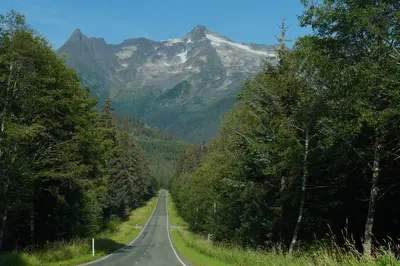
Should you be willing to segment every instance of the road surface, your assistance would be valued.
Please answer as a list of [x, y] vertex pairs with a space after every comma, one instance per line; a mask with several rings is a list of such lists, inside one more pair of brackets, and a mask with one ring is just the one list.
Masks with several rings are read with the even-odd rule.
[[92, 262], [81, 265], [106, 266], [104, 265], [127, 266], [137, 265], [140, 266], [192, 266], [180, 256], [174, 248], [168, 233], [169, 228], [166, 195], [166, 191], [161, 191], [156, 207], [151, 217], [143, 227], [142, 232], [134, 242], [112, 254]]

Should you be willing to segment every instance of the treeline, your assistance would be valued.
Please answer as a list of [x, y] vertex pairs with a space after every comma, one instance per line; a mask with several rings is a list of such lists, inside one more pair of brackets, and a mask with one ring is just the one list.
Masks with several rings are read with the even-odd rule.
[[136, 136], [143, 136], [151, 138], [155, 138], [165, 140], [173, 140], [176, 139], [166, 133], [161, 131], [158, 129], [149, 127], [144, 123], [143, 122], [132, 117], [124, 116], [121, 116], [117, 117], [117, 126], [119, 130]]
[[131, 209], [135, 208], [153, 195], [157, 185], [150, 177], [148, 164], [145, 155], [131, 136], [116, 130], [115, 117], [108, 99], [100, 112], [95, 108], [97, 100], [88, 98], [89, 90], [81, 86], [77, 73], [66, 66], [63, 58], [58, 58], [46, 40], [27, 26], [24, 16], [12, 11], [0, 17], [0, 218], [0, 251], [23, 248], [29, 245], [40, 246], [51, 241], [63, 240], [96, 235], [114, 216], [123, 219]]
[[190, 144], [183, 140], [175, 138], [155, 128], [148, 127], [142, 122], [134, 118], [123, 116], [117, 116], [117, 127], [119, 131], [124, 132], [129, 135], [134, 136], [137, 142], [147, 155], [149, 165], [151, 174], [158, 181], [160, 186], [166, 187], [173, 174], [176, 163], [179, 158], [180, 153]]
[[306, 8], [300, 19], [301, 25], [312, 27], [313, 34], [298, 39], [290, 52], [286, 47], [286, 25], [282, 24], [282, 34], [278, 39], [280, 46], [277, 50], [279, 61], [275, 66], [267, 59], [258, 75], [246, 81], [231, 112], [225, 117], [218, 135], [212, 142], [205, 157], [200, 147], [191, 148], [183, 154], [176, 174], [171, 183], [171, 190], [179, 212], [194, 231], [210, 235], [215, 241], [232, 242], [249, 247], [275, 248], [279, 247], [290, 252], [298, 248], [299, 243], [307, 244], [332, 238], [345, 248], [357, 248], [367, 256], [371, 255], [374, 244], [379, 245], [398, 243], [400, 235], [400, 180], [398, 174], [400, 170], [400, 68], [399, 64], [400, 54], [400, 5], [398, 1], [327, 0], [319, 4], [302, 1]]

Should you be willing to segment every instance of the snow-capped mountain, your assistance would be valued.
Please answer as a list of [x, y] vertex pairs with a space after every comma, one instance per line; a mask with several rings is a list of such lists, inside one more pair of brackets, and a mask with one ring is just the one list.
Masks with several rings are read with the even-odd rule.
[[198, 25], [182, 38], [158, 41], [141, 38], [128, 39], [117, 45], [111, 45], [106, 43], [103, 38], [87, 38], [78, 28], [68, 40], [57, 52], [67, 54], [67, 63], [78, 71], [84, 84], [91, 88], [93, 92], [102, 97], [106, 90], [110, 91], [116, 110], [121, 113], [132, 115], [150, 125], [164, 130], [172, 134], [194, 140], [209, 139], [216, 132], [219, 115], [231, 108], [234, 96], [238, 91], [243, 80], [259, 71], [261, 59], [268, 57], [275, 61], [274, 46], [238, 43], [218, 34], [203, 26]]

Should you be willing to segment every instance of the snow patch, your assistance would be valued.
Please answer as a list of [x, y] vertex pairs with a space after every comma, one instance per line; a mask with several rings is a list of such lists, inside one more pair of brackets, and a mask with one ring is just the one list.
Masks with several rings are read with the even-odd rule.
[[133, 54], [133, 50], [123, 50], [117, 53], [116, 52], [116, 56], [120, 59], [123, 59], [130, 58], [132, 55]]
[[246, 51], [257, 54], [269, 56], [273, 56], [275, 55], [262, 51], [258, 51], [254, 50], [249, 47], [245, 45], [229, 41], [216, 36], [210, 34], [206, 34], [206, 38], [210, 40], [212, 45], [216, 46], [220, 46], [222, 44], [227, 44]]
[[202, 61], [207, 62], [207, 57], [205, 56], [200, 56], [198, 59]]
[[130, 58], [132, 56], [133, 52], [137, 50], [137, 47], [135, 46], [126, 46], [122, 48], [120, 52], [116, 53], [116, 55], [118, 58], [124, 60], [122, 59]]
[[182, 39], [178, 38], [180, 39], [172, 39], [161, 41], [167, 46], [171, 46], [176, 43], [181, 43], [182, 41]]
[[191, 39], [189, 38], [187, 41], [187, 43], [193, 43]]
[[120, 63], [121, 66], [125, 68], [129, 66], [128, 65], [127, 63]]
[[201, 71], [201, 69], [197, 67], [193, 67], [191, 64], [189, 67], [188, 65], [185, 69], [190, 71], [190, 73], [200, 73]]
[[182, 39], [178, 38], [179, 39], [171, 39], [167, 40], [168, 42], [177, 43], [182, 42]]
[[185, 63], [187, 60], [187, 55], [188, 51], [184, 51], [186, 52], [183, 52], [176, 55], [181, 59], [181, 63]]
[[166, 62], [164, 62], [162, 63], [166, 66], [172, 66]]
[[137, 49], [137, 47], [133, 45], [131, 46], [125, 46], [121, 49], [124, 50], [131, 50], [136, 51]]

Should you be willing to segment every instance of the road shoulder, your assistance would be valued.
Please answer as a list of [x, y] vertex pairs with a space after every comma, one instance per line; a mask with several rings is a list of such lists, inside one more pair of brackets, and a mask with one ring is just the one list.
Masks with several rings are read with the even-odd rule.
[[180, 217], [178, 215], [176, 211], [175, 206], [171, 198], [167, 192], [167, 200], [170, 226], [169, 230], [172, 243], [178, 253], [188, 261], [191, 265], [202, 266], [226, 266], [231, 265], [212, 257], [206, 255], [193, 248], [190, 244], [187, 237], [184, 236], [188, 233], [187, 228], [187, 223]]

